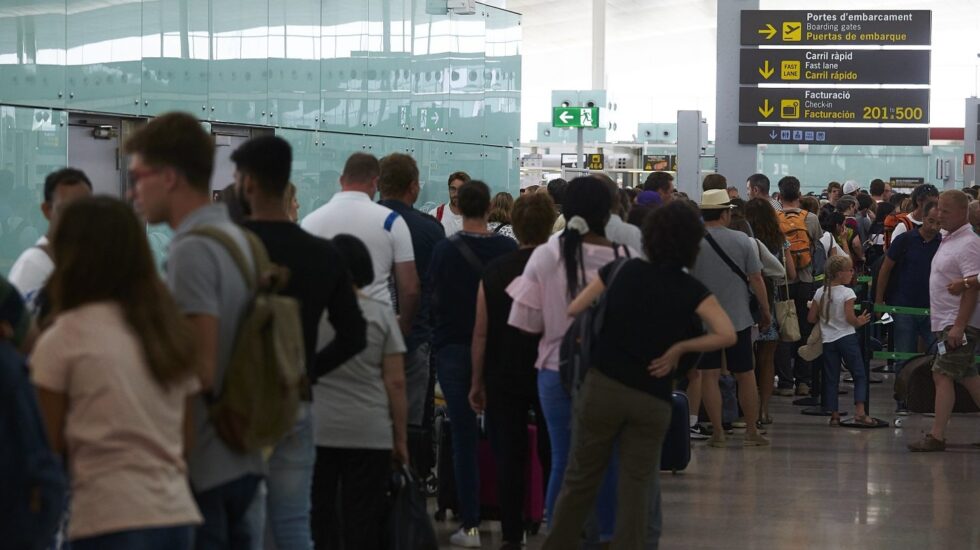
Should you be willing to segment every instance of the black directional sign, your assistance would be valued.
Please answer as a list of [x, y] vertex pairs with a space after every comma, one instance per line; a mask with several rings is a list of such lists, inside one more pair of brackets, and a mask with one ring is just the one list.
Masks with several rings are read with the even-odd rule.
[[823, 127], [809, 126], [753, 126], [741, 125], [739, 129], [739, 144], [786, 144], [843, 145], [891, 145], [924, 146], [929, 144], [929, 128], [882, 128], [827, 126]]
[[833, 11], [743, 10], [741, 17], [741, 45], [879, 45], [894, 46], [911, 45], [931, 45], [931, 10], [857, 10]]
[[859, 89], [837, 88], [759, 88], [741, 87], [739, 121], [745, 123], [769, 122], [877, 123], [888, 124], [924, 124], [929, 122], [929, 89]]
[[930, 50], [873, 50], [851, 49], [741, 49], [740, 84], [747, 84], [928, 84], [930, 80]]

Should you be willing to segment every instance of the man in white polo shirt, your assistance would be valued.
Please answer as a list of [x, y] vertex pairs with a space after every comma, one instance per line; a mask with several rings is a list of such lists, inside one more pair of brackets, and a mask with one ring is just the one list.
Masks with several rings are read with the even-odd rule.
[[372, 154], [355, 153], [347, 159], [340, 181], [342, 191], [335, 194], [330, 201], [304, 218], [301, 223], [301, 228], [314, 235], [328, 239], [340, 234], [349, 234], [361, 239], [371, 254], [375, 278], [371, 284], [363, 289], [364, 293], [376, 299], [390, 303], [392, 299], [388, 285], [389, 278], [394, 277], [395, 298], [398, 306], [399, 322], [403, 335], [408, 335], [419, 304], [420, 283], [415, 266], [415, 258], [410, 233], [406, 222], [397, 212], [373, 202], [380, 174], [380, 164]]

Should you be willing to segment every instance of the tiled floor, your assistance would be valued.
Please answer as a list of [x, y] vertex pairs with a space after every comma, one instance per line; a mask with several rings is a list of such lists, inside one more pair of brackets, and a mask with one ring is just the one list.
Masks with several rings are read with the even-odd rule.
[[[729, 449], [714, 449], [696, 443], [690, 468], [678, 475], [663, 474], [664, 534], [660, 544], [662, 549], [958, 549], [980, 548], [980, 523], [977, 512], [980, 501], [980, 450], [969, 445], [980, 440], [980, 415], [956, 415], [952, 421], [948, 437], [950, 445], [946, 453], [910, 454], [904, 446], [929, 428], [932, 419], [918, 415], [907, 417], [903, 426], [869, 430], [827, 427], [826, 418], [801, 415], [788, 397], [773, 399], [772, 447], [763, 449], [741, 449], [739, 433], [731, 437]], [[872, 385], [872, 413], [885, 420], [893, 422], [890, 378], [883, 384]], [[494, 549], [500, 546], [499, 523], [483, 523], [483, 548]], [[451, 548], [447, 540], [455, 525], [448, 522], [436, 524], [443, 548]], [[539, 549], [544, 535], [529, 538], [527, 549]], [[840, 398], [853, 411], [851, 394]]]

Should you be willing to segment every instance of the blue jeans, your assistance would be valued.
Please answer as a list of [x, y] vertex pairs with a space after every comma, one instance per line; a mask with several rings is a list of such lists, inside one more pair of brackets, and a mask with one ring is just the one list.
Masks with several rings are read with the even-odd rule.
[[249, 474], [208, 490], [194, 493], [194, 496], [205, 523], [196, 527], [195, 548], [201, 550], [249, 549], [255, 547], [261, 539], [263, 524], [255, 521], [264, 514], [255, 514], [252, 505], [262, 478], [256, 475]]
[[[538, 375], [538, 387], [542, 410], [546, 420], [551, 446], [551, 469], [545, 501], [549, 524], [554, 515], [555, 505], [564, 479], [571, 448], [573, 410], [571, 398], [562, 386], [559, 372], [542, 368]], [[613, 458], [610, 462], [596, 501], [596, 510], [598, 517], [600, 539], [606, 541], [612, 538], [615, 525], [616, 493], [618, 460]]]
[[839, 409], [838, 394], [840, 373], [842, 360], [846, 363], [854, 381], [854, 403], [867, 403], [869, 386], [863, 358], [860, 348], [858, 335], [854, 333], [829, 343], [823, 343], [823, 354], [825, 362], [823, 370], [823, 388], [824, 408], [829, 411], [835, 412]]
[[190, 525], [136, 529], [117, 532], [74, 540], [70, 543], [73, 550], [126, 550], [138, 548], [144, 550], [190, 550], [193, 541], [194, 527]]
[[266, 482], [268, 493], [266, 499], [268, 521], [277, 549], [312, 549], [313, 545], [310, 527], [311, 493], [313, 472], [315, 461], [315, 449], [313, 439], [313, 420], [310, 402], [301, 402], [296, 423], [290, 432], [276, 446], [269, 460], [269, 472]]
[[438, 380], [447, 404], [447, 411], [449, 416], [452, 438], [454, 469], [460, 518], [465, 529], [478, 527], [480, 522], [478, 451], [479, 430], [476, 416], [469, 403], [469, 392], [471, 385], [471, 364], [470, 347], [463, 345], [447, 345], [436, 352], [435, 359]]
[[[926, 344], [927, 353], [935, 341], [935, 336], [931, 329], [930, 317], [904, 314], [894, 314], [894, 346], [896, 352], [917, 353], [917, 340], [920, 336]], [[895, 364], [895, 376], [897, 377], [905, 365], [905, 361], [900, 361]]]

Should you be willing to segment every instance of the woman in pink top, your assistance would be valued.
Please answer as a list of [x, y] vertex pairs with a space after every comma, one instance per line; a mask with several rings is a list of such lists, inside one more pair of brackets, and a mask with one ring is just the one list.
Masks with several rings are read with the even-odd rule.
[[[529, 333], [542, 334], [537, 359], [539, 396], [548, 429], [551, 446], [551, 468], [545, 502], [550, 520], [564, 476], [570, 448], [572, 412], [571, 397], [562, 386], [559, 374], [559, 349], [563, 336], [573, 321], [567, 312], [571, 300], [596, 277], [598, 270], [619, 256], [639, 257], [638, 251], [614, 244], [604, 237], [604, 229], [609, 218], [612, 198], [608, 188], [596, 178], [584, 177], [570, 181], [563, 204], [563, 215], [566, 220], [566, 230], [534, 250], [522, 275], [509, 284], [507, 291], [514, 300], [508, 321], [510, 325]], [[597, 502], [601, 541], [612, 537], [615, 520], [616, 484], [615, 465], [611, 465]]]
[[185, 401], [197, 391], [196, 354], [188, 327], [156, 272], [143, 227], [126, 204], [104, 197], [80, 200], [67, 208], [60, 220], [52, 241], [55, 269], [47, 285], [55, 322], [40, 338], [31, 359], [32, 376], [51, 443], [56, 452], [67, 455], [72, 488], [68, 537], [75, 550], [128, 548], [181, 550], [191, 548], [192, 526], [201, 520], [187, 482], [183, 438]]

